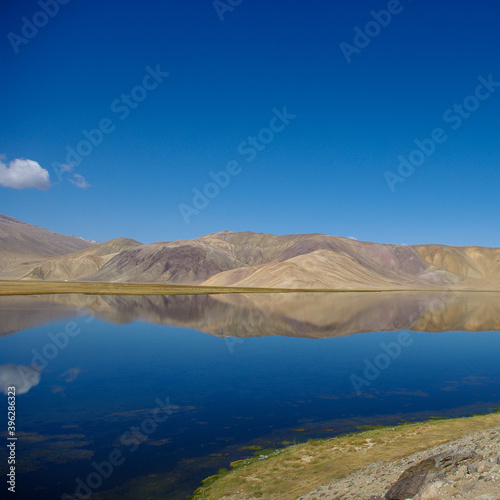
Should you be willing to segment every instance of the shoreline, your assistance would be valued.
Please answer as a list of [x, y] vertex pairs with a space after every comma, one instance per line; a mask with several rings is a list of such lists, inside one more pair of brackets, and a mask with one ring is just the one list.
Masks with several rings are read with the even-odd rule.
[[436, 451], [450, 451], [459, 446], [458, 441], [477, 442], [494, 431], [500, 432], [500, 412], [497, 407], [491, 413], [454, 418], [432, 418], [428, 420], [374, 428], [336, 436], [331, 438], [315, 440], [275, 450], [268, 450], [249, 458], [233, 462], [229, 471], [222, 470], [217, 474], [205, 479], [202, 486], [193, 493], [193, 500], [207, 499], [248, 500], [272, 498], [278, 500], [327, 498], [370, 498], [374, 485], [367, 487], [367, 482], [375, 482], [375, 478], [382, 476], [388, 484], [379, 486], [388, 489], [390, 481], [395, 482], [404, 470], [403, 464], [416, 464], [415, 460], [428, 458]]
[[450, 289], [444, 288], [422, 289], [410, 289], [406, 288], [396, 289], [345, 289], [279, 288], [215, 286], [150, 283], [135, 283], [58, 281], [4, 280], [0, 280], [0, 296], [13, 295], [74, 294], [99, 295], [201, 295], [243, 293], [365, 293], [398, 292], [413, 292], [494, 293], [500, 291], [496, 289], [485, 290], [479, 289]]

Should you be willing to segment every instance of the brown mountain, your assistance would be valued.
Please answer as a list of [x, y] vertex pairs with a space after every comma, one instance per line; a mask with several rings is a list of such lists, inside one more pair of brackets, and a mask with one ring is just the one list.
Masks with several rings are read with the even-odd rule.
[[33, 268], [34, 264], [43, 258], [59, 256], [91, 247], [92, 243], [77, 237], [63, 235], [35, 226], [28, 224], [8, 216], [0, 214], [0, 276], [7, 278], [18, 278]]
[[85, 249], [58, 257], [44, 259], [28, 273], [21, 277], [24, 279], [49, 280], [57, 281], [62, 280], [73, 280], [88, 276], [96, 272], [100, 269], [113, 257], [126, 249], [133, 248], [142, 244], [134, 240], [123, 238], [118, 238], [107, 242], [93, 245]]
[[455, 247], [439, 245], [416, 245], [413, 248], [425, 261], [455, 275], [460, 276], [465, 279], [470, 278], [487, 281], [498, 282], [500, 274], [500, 248], [492, 248], [472, 246], [468, 247]]
[[[54, 279], [123, 282], [150, 282], [257, 287], [351, 289], [381, 290], [400, 289], [500, 289], [500, 249], [480, 247], [456, 247], [440, 245], [422, 245], [408, 246], [363, 242], [346, 238], [317, 234], [283, 235], [224, 231], [190, 240], [163, 242], [144, 245], [124, 238], [92, 246], [76, 238], [63, 236], [2, 216], [0, 227], [18, 226], [23, 229], [22, 237], [12, 230], [4, 236], [4, 247], [0, 246], [0, 250], [11, 249], [5, 256], [3, 250], [0, 256], [0, 277], [14, 277], [28, 279]], [[30, 255], [30, 261], [24, 257], [23, 267], [8, 265], [9, 260], [26, 241], [26, 246], [19, 254]], [[75, 252], [70, 243], [86, 246]]]
[[0, 251], [4, 254], [19, 254], [26, 256], [44, 257], [61, 255], [90, 247], [92, 243], [78, 237], [62, 235], [58, 233], [32, 225], [23, 222], [14, 218], [0, 214]]
[[139, 242], [125, 238], [121, 238], [102, 243], [91, 242], [74, 236], [67, 236], [25, 223], [16, 219], [0, 214], [0, 278], [9, 279], [64, 280], [69, 280], [87, 276], [97, 271], [109, 260], [124, 249], [140, 246]]
[[175, 283], [232, 286], [302, 288], [357, 288], [380, 289], [445, 286], [459, 280], [450, 280], [445, 271], [426, 262], [416, 251], [409, 247], [359, 242], [344, 238], [317, 234], [309, 235], [289, 235], [281, 236], [248, 232], [236, 233], [225, 231], [190, 240], [156, 243], [126, 250], [111, 259], [97, 272], [85, 279], [102, 281], [164, 282]]
[[208, 244], [201, 238], [197, 240], [184, 240], [150, 244], [124, 250], [111, 259], [97, 272], [84, 278], [91, 281], [144, 282], [161, 282], [191, 284], [199, 284], [209, 277], [220, 272], [239, 267], [245, 265], [224, 252], [219, 251]]
[[[453, 247], [438, 245], [405, 246], [364, 242], [332, 236], [315, 235], [282, 236], [276, 237], [274, 251], [281, 244], [282, 253], [261, 264], [249, 265], [216, 274], [205, 281], [205, 285], [296, 288], [371, 289], [422, 289], [445, 288], [476, 289], [497, 289], [500, 285], [500, 249], [479, 247]], [[238, 242], [240, 233], [229, 233], [224, 239]], [[254, 234], [254, 240], [265, 242], [265, 235]], [[220, 237], [219, 233], [211, 237]]]

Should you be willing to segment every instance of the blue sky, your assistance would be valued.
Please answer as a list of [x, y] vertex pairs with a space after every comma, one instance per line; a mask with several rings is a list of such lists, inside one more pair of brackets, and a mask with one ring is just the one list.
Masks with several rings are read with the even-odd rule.
[[[352, 2], [235, 0], [108, 2], [72, 0], [4, 0], [0, 20], [0, 58], [2, 62], [0, 148], [0, 212], [58, 232], [102, 241], [124, 235], [145, 242], [191, 238], [222, 230], [278, 233], [324, 233], [382, 242], [500, 246], [498, 190], [500, 183], [500, 34], [500, 6], [490, 1], [432, 2], [428, 0], [377, 0]], [[415, 153], [417, 139], [425, 152]], [[401, 166], [401, 158], [414, 163]]]

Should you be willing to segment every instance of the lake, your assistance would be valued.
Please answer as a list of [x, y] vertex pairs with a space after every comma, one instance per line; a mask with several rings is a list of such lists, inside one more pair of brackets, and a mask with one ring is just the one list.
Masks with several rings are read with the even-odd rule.
[[[16, 491], [22, 499], [88, 498], [103, 499], [187, 498], [200, 484], [201, 480], [233, 461], [265, 449], [354, 430], [364, 425], [392, 424], [436, 416], [459, 416], [490, 411], [500, 404], [500, 294], [438, 292], [384, 293], [310, 293], [189, 296], [100, 296], [64, 295], [0, 297], [0, 391], [5, 394], [2, 436], [7, 439], [7, 395], [9, 386], [16, 386]], [[6, 446], [2, 446], [1, 474], [7, 474]]]

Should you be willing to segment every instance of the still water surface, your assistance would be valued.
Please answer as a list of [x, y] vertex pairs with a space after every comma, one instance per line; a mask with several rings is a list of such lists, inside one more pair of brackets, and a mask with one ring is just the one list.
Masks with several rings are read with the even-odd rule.
[[[491, 410], [500, 404], [500, 295], [491, 293], [329, 294], [309, 293], [207, 296], [80, 296], [0, 297], [0, 391], [6, 394], [8, 386], [16, 385], [16, 487], [20, 498], [32, 499], [80, 498], [91, 493], [93, 499], [184, 498], [198, 487], [202, 479], [233, 461], [252, 454], [251, 446], [272, 447], [357, 429], [361, 425], [392, 423], [435, 416], [456, 416]], [[6, 456], [1, 455], [1, 472], [6, 473]], [[7, 419], [1, 432], [6, 438]]]

